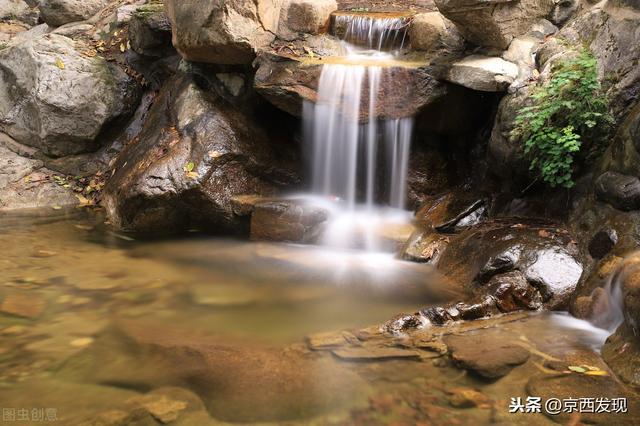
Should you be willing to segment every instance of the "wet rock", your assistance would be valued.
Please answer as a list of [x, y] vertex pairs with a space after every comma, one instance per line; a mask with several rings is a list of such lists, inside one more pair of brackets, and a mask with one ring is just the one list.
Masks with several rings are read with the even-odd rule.
[[282, 12], [286, 17], [283, 28], [283, 23], [280, 24], [280, 31], [291, 31], [297, 33], [317, 34], [328, 27], [329, 20], [332, 12], [337, 10], [338, 6], [335, 0], [289, 0]]
[[23, 157], [18, 155], [3, 145], [4, 135], [0, 134], [0, 211], [46, 207], [60, 207], [78, 204], [78, 200], [70, 191], [55, 183], [53, 179], [54, 173], [45, 168], [42, 161]]
[[513, 63], [497, 57], [492, 57], [477, 55], [472, 55], [453, 63], [446, 72], [443, 78], [452, 83], [474, 90], [486, 92], [497, 92], [506, 91], [509, 86], [513, 83], [518, 76], [518, 66]]
[[382, 327], [383, 330], [388, 333], [395, 334], [405, 332], [414, 329], [420, 328], [424, 325], [424, 321], [422, 317], [418, 315], [412, 314], [401, 314], [391, 319], [385, 323]]
[[46, 308], [46, 301], [41, 297], [36, 294], [31, 294], [14, 292], [6, 295], [0, 304], [0, 313], [31, 319], [34, 319], [40, 316]]
[[357, 337], [349, 332], [343, 331], [339, 332], [332, 332], [318, 333], [308, 336], [307, 339], [309, 347], [314, 350], [324, 350], [338, 348], [350, 344], [356, 344], [358, 341]]
[[479, 302], [470, 304], [466, 303], [458, 303], [455, 307], [461, 319], [466, 321], [475, 320], [488, 317], [496, 313], [494, 297], [488, 296], [484, 296]]
[[105, 7], [109, 5], [110, 0], [40, 0], [38, 7], [44, 21], [50, 26], [57, 27], [68, 23], [82, 21], [86, 20], [92, 17]]
[[257, 51], [266, 47], [275, 39], [282, 1], [269, 1], [265, 0], [251, 1], [244, 0], [216, 1], [200, 0], [194, 1], [166, 0], [165, 5], [168, 16], [172, 23], [173, 33], [173, 44], [183, 57], [189, 61], [219, 64], [251, 64], [255, 57]]
[[494, 300], [496, 305], [501, 312], [506, 313], [512, 312], [524, 309], [532, 310], [536, 310], [542, 307], [542, 298], [539, 292], [527, 282], [526, 278], [520, 271], [513, 271], [508, 273], [494, 276], [487, 284], [488, 292]]
[[487, 210], [487, 201], [476, 194], [463, 192], [450, 192], [426, 203], [420, 208], [416, 214], [416, 220], [423, 227], [427, 229], [433, 228], [442, 233], [452, 233], [459, 232], [470, 227], [478, 224], [486, 218]]
[[592, 257], [596, 259], [600, 259], [603, 258], [613, 250], [618, 241], [618, 237], [617, 232], [613, 229], [605, 229], [596, 233], [592, 238], [589, 243], [588, 250]]
[[602, 349], [602, 356], [604, 360], [619, 378], [624, 382], [636, 388], [640, 387], [640, 340], [629, 325], [623, 324], [613, 335], [608, 338]]
[[455, 364], [462, 368], [470, 370], [485, 378], [494, 379], [504, 376], [510, 372], [513, 368], [526, 362], [529, 357], [529, 352], [522, 347], [504, 341], [501, 336], [484, 334], [470, 334], [446, 336], [444, 340], [451, 353], [451, 357]]
[[420, 312], [424, 317], [428, 319], [429, 323], [436, 325], [444, 325], [450, 322], [460, 320], [460, 313], [456, 307], [452, 306], [444, 307], [437, 306], [435, 307], [430, 307], [425, 309]]
[[419, 230], [413, 233], [402, 250], [402, 259], [422, 263], [437, 264], [441, 254], [445, 250], [450, 238], [431, 232]]
[[408, 33], [411, 44], [411, 48], [415, 50], [432, 51], [436, 49], [444, 47], [451, 51], [460, 50], [463, 46], [463, 40], [459, 32], [452, 22], [443, 17], [439, 12], [417, 13], [411, 21]]
[[525, 276], [530, 285], [534, 286], [542, 295], [545, 308], [554, 310], [566, 307], [580, 279], [583, 269], [578, 253], [577, 247], [566, 231], [547, 226], [516, 224], [508, 225], [509, 221], [488, 222], [464, 232], [452, 239], [438, 263], [438, 269], [456, 282], [475, 282], [474, 287], [486, 281], [496, 274], [518, 270]]
[[418, 351], [392, 347], [370, 346], [365, 347], [352, 347], [332, 350], [332, 353], [340, 359], [347, 361], [376, 361], [398, 359], [420, 359], [421, 355]]
[[[256, 73], [254, 84], [255, 90], [275, 106], [284, 111], [298, 117], [302, 116], [303, 101], [316, 103], [318, 96], [317, 90], [323, 62], [319, 60], [314, 61], [309, 59], [305, 62], [284, 59], [273, 55], [261, 55], [257, 62], [259, 67]], [[446, 96], [447, 90], [445, 85], [435, 79], [425, 67], [396, 66], [385, 67], [382, 74], [376, 107], [375, 116], [381, 119], [401, 118], [415, 115], [427, 106]], [[363, 96], [361, 102], [360, 119], [366, 122], [369, 118], [369, 96]]]
[[635, 176], [626, 175], [612, 171], [608, 171], [601, 175], [595, 182], [596, 188], [596, 195], [602, 201], [610, 204], [617, 209], [625, 211], [640, 210], [640, 180]]
[[46, 34], [27, 39], [0, 51], [0, 114], [0, 122], [5, 132], [21, 143], [39, 148], [47, 155], [55, 157], [94, 151], [99, 147], [99, 135], [107, 125], [132, 113], [137, 105], [139, 94], [139, 85], [119, 67], [100, 57], [90, 58], [81, 52], [89, 47], [82, 42], [55, 34]]
[[323, 226], [329, 216], [329, 212], [321, 207], [314, 206], [304, 202], [298, 202], [291, 200], [284, 200], [257, 204], [251, 217], [251, 239], [255, 241], [281, 241], [303, 243], [315, 242], [322, 232]]
[[129, 24], [129, 28], [128, 32], [131, 48], [136, 52], [142, 55], [156, 57], [170, 56], [176, 52], [172, 45], [172, 35], [171, 24], [164, 11], [163, 4], [159, 4], [150, 4], [139, 8], [134, 12]]
[[189, 78], [177, 78], [167, 85], [152, 108], [137, 143], [129, 145], [122, 153], [115, 165], [116, 173], [104, 189], [103, 200], [113, 223], [122, 228], [139, 231], [191, 229], [195, 227], [222, 232], [244, 233], [248, 231], [248, 220], [235, 215], [231, 199], [237, 195], [252, 194], [268, 196], [298, 179], [291, 161], [295, 156], [286, 141], [279, 143], [285, 137], [268, 130], [260, 121], [213, 94], [202, 91]]
[[542, 18], [546, 18], [552, 11], [556, 2], [552, 0], [529, 0], [515, 1], [491, 0], [487, 1], [479, 0], [436, 0], [436, 5], [441, 13], [456, 24], [460, 31], [467, 40], [479, 46], [506, 49], [514, 38], [527, 32], [534, 23]]

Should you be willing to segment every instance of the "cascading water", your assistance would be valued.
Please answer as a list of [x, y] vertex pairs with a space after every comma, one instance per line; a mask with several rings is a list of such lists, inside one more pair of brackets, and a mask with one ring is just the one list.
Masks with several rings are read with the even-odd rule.
[[[413, 127], [412, 117], [379, 120], [377, 111], [380, 88], [388, 74], [384, 62], [394, 58], [394, 53], [382, 52], [383, 48], [402, 49], [406, 36], [406, 18], [377, 18], [369, 16], [340, 15], [335, 17], [346, 30], [342, 37], [348, 55], [344, 64], [324, 64], [319, 82], [317, 103], [304, 106], [305, 138], [311, 146], [312, 189], [314, 194], [337, 201], [334, 205], [334, 219], [325, 233], [324, 244], [345, 247], [362, 246], [369, 250], [381, 250], [380, 242], [371, 231], [386, 221], [406, 220], [404, 211], [407, 188], [408, 159]], [[353, 42], [372, 50], [359, 48]]]

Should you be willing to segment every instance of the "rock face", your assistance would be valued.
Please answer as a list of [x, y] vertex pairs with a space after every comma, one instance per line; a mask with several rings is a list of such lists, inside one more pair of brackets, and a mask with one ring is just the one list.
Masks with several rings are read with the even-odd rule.
[[[256, 73], [254, 83], [256, 91], [264, 97], [275, 106], [290, 114], [298, 117], [302, 117], [302, 108], [305, 101], [316, 102], [318, 97], [318, 83], [322, 70], [322, 65], [314, 63], [306, 63], [294, 60], [289, 60], [265, 55], [259, 59], [259, 68]], [[432, 76], [425, 67], [415, 67], [393, 66], [385, 69], [382, 75], [375, 114], [379, 118], [399, 118], [413, 116], [426, 106], [445, 96], [447, 92], [447, 87]], [[361, 121], [367, 121], [369, 112], [369, 101], [368, 96], [362, 96]]]
[[39, 8], [43, 19], [48, 25], [56, 27], [72, 22], [83, 21], [92, 17], [103, 8], [109, 5], [110, 0], [41, 0], [39, 3]]
[[98, 137], [105, 126], [131, 113], [136, 106], [139, 95], [139, 88], [136, 82], [117, 66], [99, 57], [90, 58], [81, 52], [87, 47], [81, 42], [56, 34], [45, 34], [27, 40], [0, 51], [0, 122], [4, 131], [21, 143], [41, 149], [45, 154], [55, 157], [86, 152], [95, 151], [99, 144]]
[[189, 61], [222, 64], [251, 64], [255, 57], [256, 52], [268, 46], [274, 39], [278, 27], [280, 10], [283, 0], [230, 0], [188, 0], [166, 0], [165, 5], [167, 14], [172, 23], [173, 31], [173, 44], [183, 57]]
[[480, 46], [506, 49], [514, 38], [527, 32], [537, 20], [548, 17], [551, 13], [555, 4], [553, 0], [436, 0], [437, 7], [444, 16], [454, 22], [464, 37], [470, 42]]
[[22, 0], [0, 0], [0, 20], [12, 20], [14, 19], [30, 25], [36, 25], [38, 20], [38, 10], [32, 8], [33, 5], [28, 4], [29, 1], [26, 2]]
[[278, 188], [297, 182], [297, 175], [286, 166], [287, 160], [294, 158], [287, 144], [278, 144], [278, 135], [270, 134], [257, 123], [257, 119], [248, 116], [219, 97], [202, 91], [188, 78], [176, 80], [166, 86], [150, 113], [138, 142], [126, 148], [115, 165], [116, 173], [105, 189], [104, 203], [113, 222], [122, 228], [139, 231], [154, 231], [187, 229], [198, 227], [225, 232], [244, 232], [248, 223], [233, 213], [232, 197], [244, 194], [272, 195]]
[[328, 26], [331, 13], [338, 9], [337, 0], [288, 0], [288, 4], [283, 9], [283, 14], [286, 14], [286, 20], [284, 24], [287, 30], [300, 33], [317, 34]]

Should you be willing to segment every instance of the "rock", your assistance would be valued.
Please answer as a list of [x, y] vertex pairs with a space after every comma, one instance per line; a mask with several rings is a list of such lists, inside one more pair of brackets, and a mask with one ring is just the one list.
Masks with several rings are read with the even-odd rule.
[[435, 2], [440, 12], [447, 18], [454, 22], [465, 38], [470, 42], [479, 46], [506, 49], [515, 37], [525, 34], [536, 21], [549, 16], [555, 5], [554, 0], [523, 0], [519, 1], [507, 0], [436, 0]]
[[37, 25], [38, 19], [38, 10], [33, 8], [33, 5], [28, 4], [23, 0], [0, 0], [0, 20], [4, 21], [7, 20], [16, 20], [32, 26]]
[[474, 372], [487, 379], [496, 379], [509, 373], [513, 368], [526, 362], [530, 355], [528, 351], [522, 347], [505, 341], [499, 335], [482, 333], [474, 334], [467, 333], [463, 335], [455, 335], [445, 336], [444, 341], [450, 351], [453, 362], [460, 367]]
[[34, 319], [40, 316], [46, 308], [46, 301], [41, 297], [36, 294], [21, 292], [17, 292], [13, 293], [10, 293], [5, 296], [0, 304], [0, 313], [16, 316], [29, 319]]
[[11, 46], [0, 51], [0, 122], [6, 133], [21, 143], [41, 149], [45, 154], [55, 157], [94, 151], [98, 148], [100, 135], [106, 126], [132, 113], [136, 106], [139, 96], [139, 87], [135, 80], [115, 65], [99, 57], [90, 58], [81, 52], [88, 47], [82, 41], [74, 41], [61, 35], [45, 34]]
[[440, 258], [441, 254], [446, 248], [449, 241], [448, 237], [439, 235], [433, 232], [418, 230], [413, 233], [402, 250], [402, 259], [414, 262], [436, 264]]
[[78, 200], [71, 191], [55, 183], [53, 179], [54, 173], [45, 168], [42, 161], [23, 157], [4, 146], [3, 141], [8, 138], [0, 132], [0, 211], [35, 208], [52, 206], [59, 207], [79, 204]]
[[110, 4], [110, 0], [40, 0], [38, 7], [44, 21], [50, 26], [57, 27], [68, 23], [82, 21], [86, 20], [92, 17], [102, 9]]
[[440, 271], [456, 282], [463, 283], [476, 282], [472, 287], [473, 291], [496, 274], [518, 270], [525, 276], [529, 284], [536, 288], [541, 293], [545, 308], [552, 310], [562, 309], [566, 307], [581, 277], [583, 269], [575, 243], [566, 231], [542, 225], [508, 224], [508, 221], [487, 222], [463, 232], [457, 236], [452, 237], [437, 266]]
[[594, 235], [589, 243], [588, 250], [592, 257], [596, 259], [600, 259], [603, 258], [613, 250], [618, 241], [618, 237], [617, 232], [613, 229], [605, 229], [598, 232]]
[[[363, 382], [356, 374], [328, 357], [297, 348], [279, 349], [266, 349], [254, 344], [245, 345], [228, 344], [219, 336], [196, 334], [186, 329], [160, 324], [150, 324], [137, 320], [133, 322], [118, 322], [99, 335], [93, 345], [69, 359], [56, 375], [70, 381], [86, 383], [117, 383], [123, 388], [132, 387], [150, 389], [169, 386], [179, 386], [195, 393], [204, 403], [208, 411], [217, 421], [241, 423], [293, 421], [306, 418], [309, 412], [320, 415], [336, 408], [351, 407], [354, 401], [343, 392], [359, 392]], [[146, 410], [164, 418], [174, 413], [179, 415], [178, 423], [187, 410], [180, 410], [180, 401], [189, 402], [184, 395], [164, 394], [166, 398], [162, 404], [154, 404], [159, 398], [138, 400], [146, 406]], [[128, 373], [122, 376], [123, 367]], [[201, 421], [192, 424], [206, 424]]]
[[[261, 55], [257, 61], [259, 67], [255, 76], [254, 86], [256, 91], [276, 107], [294, 116], [302, 117], [303, 101], [316, 103], [318, 96], [318, 84], [322, 69], [322, 61], [310, 59], [306, 62], [285, 59], [268, 55]], [[378, 119], [389, 119], [413, 116], [427, 106], [445, 97], [447, 93], [446, 86], [434, 78], [426, 67], [394, 65], [383, 68], [375, 114]], [[368, 96], [363, 96], [360, 120], [365, 121], [369, 119], [369, 104]]]
[[432, 228], [442, 233], [456, 233], [480, 223], [486, 218], [487, 212], [487, 200], [473, 193], [454, 191], [444, 195], [424, 204], [416, 214], [416, 220], [423, 228], [428, 229]]
[[382, 327], [383, 330], [388, 333], [395, 334], [405, 332], [414, 329], [420, 328], [424, 326], [424, 321], [422, 317], [418, 315], [412, 314], [401, 314], [387, 321]]
[[429, 12], [416, 14], [411, 21], [408, 33], [411, 44], [411, 48], [415, 50], [421, 50], [431, 52], [438, 48], [446, 47], [449, 51], [455, 51], [460, 50], [463, 46], [463, 39], [455, 26], [438, 12]]
[[[285, 31], [291, 31], [299, 33], [318, 34], [327, 28], [331, 14], [338, 9], [337, 0], [288, 0], [287, 4], [283, 9], [286, 19], [284, 23], [285, 27]], [[281, 23], [281, 32], [283, 23]]]
[[446, 390], [449, 396], [449, 403], [456, 408], [468, 408], [490, 406], [490, 401], [488, 397], [478, 390], [470, 388], [454, 388]]
[[518, 66], [501, 58], [478, 55], [472, 55], [453, 63], [449, 68], [444, 78], [449, 82], [463, 86], [473, 90], [488, 92], [495, 92], [506, 91], [518, 76]]
[[314, 350], [327, 350], [345, 346], [353, 342], [358, 342], [357, 337], [350, 333], [345, 331], [340, 332], [333, 332], [317, 333], [307, 337], [309, 347]]
[[352, 347], [340, 349], [336, 349], [332, 351], [335, 356], [343, 360], [350, 361], [377, 361], [393, 359], [421, 359], [421, 354], [414, 350], [409, 350], [400, 348], [386, 347], [372, 346], [370, 347]]
[[172, 43], [172, 35], [171, 24], [166, 15], [162, 4], [150, 4], [138, 8], [133, 15], [130, 21], [128, 33], [131, 47], [134, 51], [142, 55], [156, 57], [170, 56], [175, 53]]
[[612, 171], [609, 171], [602, 174], [595, 182], [595, 188], [596, 196], [602, 201], [607, 203], [620, 210], [627, 211], [636, 210], [640, 210], [640, 179], [635, 176], [626, 175]]
[[255, 57], [257, 51], [267, 47], [275, 39], [282, 0], [259, 0], [255, 1], [245, 0], [217, 0], [213, 1], [205, 0], [184, 1], [180, 0], [165, 0], [166, 13], [172, 23], [174, 46], [186, 60], [219, 64], [251, 64]]
[[612, 335], [606, 341], [602, 349], [602, 357], [620, 380], [636, 388], [640, 387], [640, 339], [628, 325], [624, 324]]
[[555, 0], [554, 2], [555, 4], [552, 12], [549, 18], [552, 23], [556, 25], [560, 26], [566, 23], [576, 12], [580, 8], [581, 0]]
[[503, 274], [494, 276], [487, 284], [487, 292], [493, 299], [496, 305], [501, 312], [506, 313], [513, 312], [524, 309], [531, 310], [536, 310], [542, 308], [542, 298], [539, 292], [527, 282], [526, 277], [519, 271], [514, 271]]
[[535, 54], [537, 49], [541, 43], [541, 38], [529, 35], [525, 35], [513, 39], [507, 50], [503, 53], [502, 58], [505, 60], [515, 64], [523, 64], [531, 67], [535, 67]]
[[329, 212], [322, 208], [314, 206], [304, 202], [300, 203], [292, 200], [284, 200], [257, 204], [251, 217], [251, 239], [255, 241], [277, 241], [286, 242], [309, 243], [316, 241], [320, 235], [324, 224], [329, 216]]
[[212, 93], [203, 92], [187, 77], [175, 79], [167, 84], [149, 113], [148, 118], [137, 142], [125, 148], [115, 165], [116, 173], [104, 189], [103, 202], [113, 223], [121, 228], [144, 232], [166, 230], [208, 229], [220, 232], [242, 233], [248, 231], [248, 220], [234, 213], [232, 198], [244, 194], [271, 195], [279, 189], [296, 182], [298, 178], [292, 165], [294, 156], [283, 136], [261, 123], [260, 119], [247, 114]]

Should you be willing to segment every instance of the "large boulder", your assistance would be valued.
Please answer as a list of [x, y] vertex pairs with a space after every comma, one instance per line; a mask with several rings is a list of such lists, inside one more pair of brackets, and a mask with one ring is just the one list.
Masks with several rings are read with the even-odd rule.
[[274, 39], [278, 28], [280, 11], [283, 0], [212, 0], [165, 0], [165, 7], [173, 28], [173, 44], [185, 59], [190, 61], [223, 64], [251, 64], [255, 57], [256, 52], [268, 46]]
[[442, 78], [452, 83], [460, 85], [474, 90], [488, 92], [495, 92], [506, 91], [518, 76], [518, 65], [498, 57], [492, 57], [481, 55], [472, 55], [454, 62], [447, 67]]
[[137, 231], [177, 231], [197, 227], [219, 232], [248, 232], [248, 221], [234, 213], [232, 197], [243, 194], [272, 195], [280, 188], [297, 181], [297, 176], [285, 163], [295, 156], [286, 143], [279, 143], [280, 134], [271, 133], [259, 124], [259, 117], [250, 116], [216, 95], [202, 91], [189, 77], [181, 77], [166, 85], [150, 112], [138, 141], [124, 149], [115, 166], [116, 173], [104, 189], [103, 202], [114, 224], [125, 229]]
[[416, 14], [411, 21], [408, 32], [409, 38], [411, 42], [411, 48], [415, 50], [431, 51], [438, 48], [445, 47], [451, 50], [460, 50], [463, 46], [463, 40], [459, 32], [452, 22], [443, 17], [439, 12], [429, 12]]
[[441, 13], [456, 24], [459, 30], [468, 41], [480, 46], [506, 49], [514, 38], [527, 32], [534, 23], [540, 19], [548, 17], [553, 11], [555, 4], [554, 0], [435, 0], [436, 4]]
[[619, 210], [628, 211], [640, 209], [640, 180], [635, 176], [631, 176], [611, 171], [608, 171], [600, 176], [595, 183], [596, 196], [602, 201], [610, 204]]
[[98, 148], [100, 135], [107, 125], [131, 113], [137, 104], [139, 96], [139, 87], [135, 80], [116, 65], [98, 56], [91, 57], [83, 53], [90, 48], [87, 44], [56, 34], [47, 34], [29, 38], [0, 51], [0, 124], [4, 131], [21, 143], [39, 148], [47, 155], [55, 157], [93, 151]]
[[56, 27], [69, 23], [87, 20], [95, 15], [102, 9], [110, 4], [111, 0], [41, 0], [38, 5], [43, 19], [48, 25]]
[[282, 14], [284, 15], [280, 23], [280, 32], [284, 32], [285, 34], [289, 31], [297, 33], [302, 33], [317, 34], [328, 27], [330, 17], [332, 12], [336, 11], [338, 7], [336, 0], [288, 0], [286, 5], [283, 9]]
[[0, 20], [12, 20], [14, 19], [25, 23], [31, 25], [37, 24], [38, 18], [38, 10], [33, 7], [23, 0], [0, 0]]
[[129, 25], [129, 36], [131, 47], [134, 51], [142, 55], [156, 57], [160, 57], [169, 56], [176, 53], [172, 45], [172, 34], [171, 23], [166, 15], [162, 4], [152, 4], [139, 7], [132, 15]]

